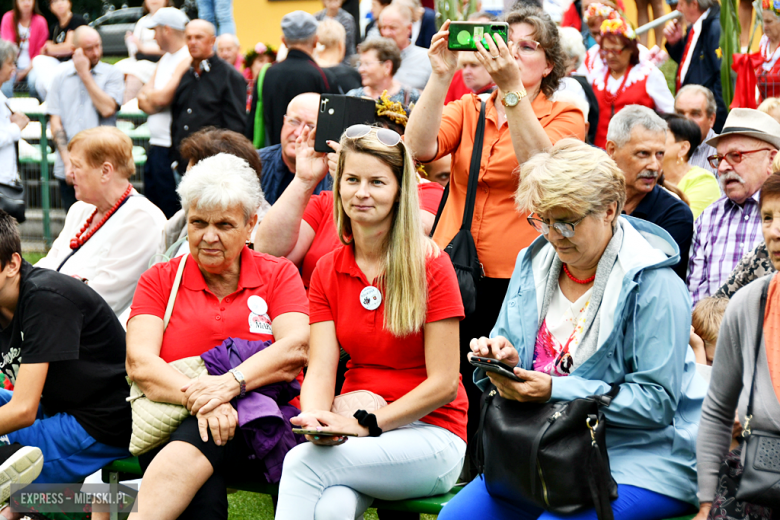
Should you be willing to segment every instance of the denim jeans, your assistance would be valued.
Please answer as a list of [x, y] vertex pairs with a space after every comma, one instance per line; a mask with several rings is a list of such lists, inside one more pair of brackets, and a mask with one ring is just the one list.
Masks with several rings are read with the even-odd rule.
[[225, 33], [236, 34], [236, 28], [233, 16], [232, 0], [197, 0], [199, 18], [206, 20], [214, 24], [217, 29], [217, 36]]
[[384, 433], [378, 437], [351, 438], [343, 445], [332, 447], [315, 445], [307, 442], [292, 449], [285, 458], [279, 490], [279, 498], [275, 520], [355, 520], [371, 505], [373, 498], [396, 500], [441, 494], [449, 491], [456, 482], [464, 461], [466, 443], [454, 434], [442, 428], [417, 421], [409, 425]]

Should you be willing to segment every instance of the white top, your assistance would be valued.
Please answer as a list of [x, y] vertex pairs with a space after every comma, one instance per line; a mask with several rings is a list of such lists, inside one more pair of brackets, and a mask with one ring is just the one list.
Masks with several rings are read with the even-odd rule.
[[14, 143], [20, 140], [21, 136], [20, 127], [10, 121], [11, 112], [7, 99], [1, 92], [0, 95], [0, 183], [10, 184], [18, 180], [16, 152]]
[[20, 22], [18, 25], [18, 30], [20, 42], [19, 47], [19, 54], [17, 60], [17, 69], [22, 70], [27, 68], [31, 62], [29, 51], [29, 46], [30, 28], [22, 26]]
[[698, 40], [702, 30], [702, 26], [703, 22], [707, 17], [710, 12], [709, 8], [705, 13], [701, 15], [697, 21], [693, 25], [693, 30], [694, 32], [690, 42], [687, 55], [683, 57], [683, 61], [680, 65], [680, 78], [681, 84], [684, 80], [686, 75]]
[[[60, 269], [61, 273], [87, 280], [88, 285], [104, 298], [118, 316], [130, 306], [136, 285], [142, 273], [147, 269], [150, 259], [156, 252], [166, 220], [164, 214], [150, 201], [133, 190], [133, 194], [77, 252]], [[78, 200], [68, 211], [62, 231], [55, 241], [47, 256], [38, 261], [35, 266], [56, 270], [71, 252], [70, 243], [96, 207]]]
[[778, 59], [780, 59], [780, 45], [776, 48], [774, 52], [770, 53], [769, 50], [769, 46], [770, 42], [767, 36], [763, 35], [760, 41], [759, 48], [761, 55], [764, 60], [762, 65], [763, 70], [770, 71], [774, 66]]
[[[655, 110], [662, 113], [672, 113], [674, 110], [674, 98], [671, 93], [663, 73], [654, 65], [647, 61], [641, 61], [638, 65], [632, 67], [627, 78], [625, 87], [627, 88], [634, 83], [641, 81], [647, 78], [646, 89], [647, 93], [653, 100], [655, 104]], [[606, 89], [609, 93], [614, 95], [620, 87], [624, 77], [615, 78], [610, 74], [607, 81]], [[595, 77], [594, 85], [594, 89], [600, 90], [604, 90], [604, 78], [606, 74], [606, 70], [602, 70], [601, 74]]]
[[421, 91], [424, 89], [431, 74], [432, 70], [426, 49], [411, 44], [401, 51], [401, 55], [402, 63], [394, 77], [398, 81], [405, 86], [415, 88]]
[[[147, 124], [150, 134], [150, 144], [162, 147], [171, 147], [171, 126], [172, 118], [170, 107], [166, 107], [165, 109], [156, 114], [149, 115]], [[161, 58], [157, 64], [153, 86], [155, 90], [163, 88], [171, 78], [176, 67], [179, 63], [189, 56], [187, 45], [183, 45], [181, 49], [174, 53], [165, 53]]]
[[145, 46], [153, 46], [159, 50], [159, 46], [155, 38], [155, 31], [149, 27], [153, 24], [152, 15], [148, 14], [139, 19], [133, 31], [134, 36]]
[[592, 292], [592, 288], [587, 291], [575, 302], [569, 301], [563, 293], [558, 285], [551, 299], [547, 314], [545, 318], [547, 329], [559, 348], [568, 344], [568, 352], [573, 358], [576, 351], [583, 329], [586, 311]]
[[589, 101], [585, 92], [583, 88], [579, 82], [575, 79], [569, 76], [567, 76], [562, 78], [559, 87], [556, 92], [564, 92], [572, 94], [580, 98], [585, 101], [585, 103], [589, 104]]

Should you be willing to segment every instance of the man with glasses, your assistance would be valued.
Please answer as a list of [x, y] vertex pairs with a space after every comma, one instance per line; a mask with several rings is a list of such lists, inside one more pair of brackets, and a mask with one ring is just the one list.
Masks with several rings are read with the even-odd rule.
[[709, 157], [710, 165], [716, 169], [721, 187], [725, 195], [705, 210], [696, 221], [688, 269], [688, 286], [694, 305], [701, 299], [715, 293], [726, 280], [741, 258], [763, 240], [762, 230], [758, 204], [759, 192], [763, 184], [772, 173], [772, 162], [780, 145], [780, 124], [770, 116], [754, 109], [733, 109], [727, 119], [720, 135], [705, 142], [716, 149], [718, 153]]
[[[319, 93], [303, 93], [293, 98], [288, 105], [281, 130], [281, 143], [263, 148], [258, 151], [262, 165], [261, 183], [267, 202], [272, 205], [276, 202], [295, 176], [296, 162], [295, 141], [307, 125], [311, 131], [316, 127], [320, 98]], [[331, 189], [332, 185], [331, 175], [326, 175], [314, 190], [314, 194]]]
[[693, 230], [693, 215], [689, 207], [678, 198], [657, 183], [665, 150], [667, 123], [653, 111], [645, 106], [629, 105], [616, 114], [610, 122], [607, 134], [606, 151], [624, 173], [626, 182], [626, 200], [623, 211], [627, 214], [653, 223], [667, 231], [679, 247], [681, 260], [673, 269], [684, 281]]

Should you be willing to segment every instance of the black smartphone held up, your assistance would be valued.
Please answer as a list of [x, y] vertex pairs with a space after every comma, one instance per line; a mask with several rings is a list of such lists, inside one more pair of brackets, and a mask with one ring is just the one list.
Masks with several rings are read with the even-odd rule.
[[473, 366], [481, 368], [487, 371], [496, 373], [517, 382], [526, 382], [514, 374], [513, 368], [506, 364], [495, 359], [472, 355], [470, 362]]
[[509, 26], [507, 22], [493, 22], [489, 23], [481, 22], [451, 22], [449, 28], [448, 49], [455, 51], [477, 51], [476, 42], [480, 41], [485, 49], [489, 48], [485, 36], [489, 34], [496, 34], [500, 35], [504, 42], [507, 42]]
[[304, 435], [308, 435], [324, 437], [357, 437], [357, 435], [353, 433], [339, 432], [325, 431], [321, 431], [313, 429], [292, 428], [293, 433]]
[[328, 140], [338, 142], [347, 128], [355, 124], [365, 124], [370, 125], [374, 124], [376, 105], [375, 101], [369, 99], [347, 96], [339, 94], [322, 94], [317, 121], [314, 149], [318, 152], [330, 153], [335, 151], [326, 144]]

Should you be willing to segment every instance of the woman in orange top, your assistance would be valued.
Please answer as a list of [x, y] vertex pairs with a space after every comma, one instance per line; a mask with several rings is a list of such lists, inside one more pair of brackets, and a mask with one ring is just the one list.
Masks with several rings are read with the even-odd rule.
[[[510, 13], [506, 19], [509, 25], [509, 42], [487, 38], [488, 48], [481, 47], [475, 54], [498, 87], [486, 104], [486, 120], [478, 187], [472, 223], [472, 233], [485, 276], [477, 283], [477, 310], [461, 322], [461, 371], [469, 397], [469, 439], [475, 430], [478, 422], [480, 392], [472, 382], [472, 368], [466, 358], [470, 338], [488, 335], [498, 315], [518, 253], [536, 238], [522, 216], [515, 211], [513, 197], [518, 180], [515, 170], [536, 152], [545, 150], [564, 137], [585, 138], [585, 124], [582, 112], [571, 104], [549, 101], [565, 72], [565, 61], [556, 26], [547, 14], [534, 8], [524, 7]], [[452, 153], [452, 164], [449, 196], [433, 238], [443, 250], [461, 227], [467, 188], [469, 167], [481, 102], [476, 96], [466, 97], [444, 106], [444, 100], [457, 66], [457, 54], [447, 49], [450, 23], [446, 22], [434, 37], [429, 52], [432, 74], [409, 120], [405, 139], [419, 161], [427, 162]], [[430, 132], [431, 128], [439, 128], [438, 134]]]

